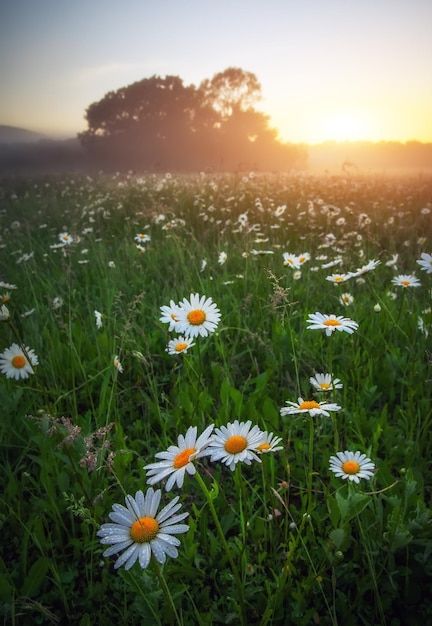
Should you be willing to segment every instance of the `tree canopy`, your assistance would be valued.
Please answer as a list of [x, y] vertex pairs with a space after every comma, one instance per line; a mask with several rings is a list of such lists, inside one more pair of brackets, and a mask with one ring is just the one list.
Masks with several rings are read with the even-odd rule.
[[199, 86], [185, 85], [179, 76], [152, 76], [106, 94], [101, 100], [90, 105], [86, 111], [88, 129], [79, 135], [80, 140], [93, 159], [108, 167], [135, 169], [171, 169], [180, 171], [210, 169], [223, 170], [244, 169], [288, 169], [295, 161], [305, 157], [300, 149], [278, 141], [276, 131], [270, 128], [268, 117], [254, 108], [261, 96], [261, 86], [255, 74], [233, 67], [216, 74], [213, 78], [202, 81]]

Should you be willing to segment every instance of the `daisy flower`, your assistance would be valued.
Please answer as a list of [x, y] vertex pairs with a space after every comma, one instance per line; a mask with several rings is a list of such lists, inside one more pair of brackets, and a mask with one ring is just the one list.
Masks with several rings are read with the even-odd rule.
[[169, 324], [169, 331], [178, 331], [179, 321], [179, 315], [180, 307], [171, 299], [169, 306], [164, 305], [160, 307], [162, 315], [159, 319], [161, 322]]
[[58, 235], [58, 237], [60, 242], [64, 245], [70, 245], [72, 244], [74, 240], [72, 236], [66, 232], [63, 232]]
[[352, 278], [353, 277], [358, 277], [366, 273], [374, 270], [381, 262], [378, 260], [372, 259], [374, 260], [371, 260], [366, 264], [356, 270], [356, 272], [351, 273]]
[[421, 286], [419, 279], [414, 275], [399, 275], [393, 278], [391, 282], [396, 286], [400, 286], [404, 288], [417, 287]]
[[120, 360], [118, 355], [115, 355], [113, 359], [113, 364], [115, 368], [120, 372], [118, 373], [123, 373], [124, 369], [122, 364]]
[[178, 556], [177, 546], [181, 543], [174, 535], [187, 532], [188, 524], [178, 524], [187, 517], [188, 513], [177, 514], [181, 507], [178, 496], [172, 500], [157, 514], [161, 496], [161, 491], [148, 488], [145, 497], [142, 491], [138, 491], [134, 497], [127, 495], [125, 499], [126, 507], [115, 503], [109, 516], [113, 523], [107, 523], [102, 525], [97, 534], [102, 544], [111, 546], [104, 551], [103, 556], [108, 557], [122, 552], [114, 564], [115, 570], [124, 565], [127, 571], [138, 561], [142, 569], [148, 568], [152, 554], [159, 563], [164, 564], [167, 555], [173, 558]]
[[151, 241], [151, 239], [150, 235], [143, 233], [138, 233], [134, 238], [135, 241], [140, 244], [147, 243], [150, 241]]
[[298, 270], [300, 266], [298, 260], [297, 256], [293, 254], [285, 252], [282, 256], [283, 256], [284, 265], [289, 266]]
[[310, 324], [306, 327], [309, 329], [321, 329], [325, 330], [327, 336], [330, 336], [335, 330], [340, 331], [344, 331], [351, 334], [358, 329], [358, 323], [348, 318], [341, 316], [322, 314], [317, 312], [314, 314], [310, 314], [307, 322]]
[[177, 446], [173, 445], [169, 447], [167, 451], [160, 452], [155, 455], [160, 461], [146, 465], [144, 468], [147, 472], [147, 480], [148, 484], [153, 485], [168, 477], [165, 489], [169, 492], [175, 484], [180, 488], [183, 486], [184, 479], [186, 471], [190, 476], [197, 472], [193, 461], [206, 455], [206, 449], [210, 442], [212, 433], [214, 426], [210, 425], [204, 431], [197, 439], [197, 427], [189, 427], [185, 435], [178, 435]]
[[261, 461], [256, 453], [259, 445], [263, 443], [263, 434], [257, 425], [251, 427], [252, 423], [250, 420], [246, 422], [235, 421], [216, 429], [211, 441], [207, 449], [207, 454], [210, 455], [210, 461], [215, 462], [220, 461], [229, 467], [233, 472], [238, 462], [243, 462], [250, 466], [252, 460]]
[[219, 309], [212, 299], [195, 293], [190, 295], [190, 300], [185, 299], [180, 303], [179, 316], [178, 331], [189, 337], [193, 338], [199, 335], [205, 337], [216, 329], [221, 317]]
[[353, 481], [359, 483], [361, 478], [368, 480], [373, 476], [375, 468], [374, 463], [364, 454], [362, 454], [358, 451], [354, 452], [348, 451], [343, 452], [337, 452], [335, 456], [331, 456], [329, 461], [330, 465], [330, 470], [338, 477], [340, 477], [345, 480]]
[[351, 305], [354, 301], [354, 297], [349, 293], [348, 292], [341, 294], [341, 296], [339, 297], [339, 301], [342, 305], [347, 306]]
[[226, 261], [228, 256], [226, 252], [223, 251], [219, 253], [218, 259], [218, 263], [219, 265], [223, 265]]
[[316, 373], [315, 376], [309, 379], [312, 386], [318, 391], [328, 392], [334, 389], [339, 389], [344, 386], [338, 378], [333, 379], [332, 374], [326, 373]]
[[299, 266], [303, 265], [306, 262], [310, 260], [311, 256], [308, 252], [306, 252], [297, 256], [297, 262]]
[[416, 262], [419, 266], [420, 264], [421, 270], [425, 271], [429, 274], [432, 273], [432, 254], [426, 253], [421, 253], [421, 258], [416, 261]]
[[4, 304], [0, 305], [0, 321], [6, 321], [9, 319], [10, 315], [9, 310]]
[[331, 416], [329, 412], [335, 412], [341, 410], [340, 406], [334, 403], [320, 402], [313, 400], [305, 400], [299, 396], [297, 403], [290, 401], [285, 402], [289, 406], [280, 408], [280, 415], [283, 416], [287, 415], [308, 413], [312, 417], [318, 415], [322, 415], [327, 417]]
[[333, 274], [331, 275], [326, 277], [326, 280], [335, 284], [339, 284], [345, 282], [351, 278], [353, 274]]
[[97, 329], [100, 329], [102, 326], [103, 325], [102, 320], [102, 315], [99, 311], [95, 310], [94, 309], [95, 320]]
[[176, 355], [187, 352], [189, 348], [195, 345], [192, 339], [185, 337], [181, 336], [169, 341], [166, 350], [170, 355]]
[[32, 349], [26, 346], [23, 350], [18, 344], [14, 343], [2, 353], [0, 353], [0, 371], [9, 379], [13, 379], [17, 380], [22, 379], [27, 379], [29, 375], [34, 373], [33, 366], [38, 365], [38, 358]]
[[276, 452], [282, 450], [283, 450], [283, 446], [278, 445], [282, 440], [282, 438], [277, 436], [272, 433], [262, 432], [262, 439], [260, 443], [256, 446], [255, 450], [260, 454], [272, 452]]

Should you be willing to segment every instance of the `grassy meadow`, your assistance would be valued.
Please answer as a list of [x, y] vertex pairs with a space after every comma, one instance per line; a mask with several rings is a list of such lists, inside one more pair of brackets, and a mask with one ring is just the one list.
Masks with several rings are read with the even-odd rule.
[[[417, 263], [423, 253], [432, 253], [432, 182], [431, 178], [329, 177], [267, 175], [117, 176], [1, 180], [0, 187], [0, 298], [7, 311], [0, 322], [0, 354], [14, 343], [39, 357], [31, 375], [18, 381], [0, 373], [1, 491], [0, 614], [4, 624], [76, 624], [83, 626], [112, 624], [404, 626], [432, 624], [431, 405], [432, 276]], [[196, 476], [186, 474], [182, 488], [162, 489], [161, 507], [178, 495], [190, 529], [179, 536], [178, 555], [160, 566], [152, 556], [149, 567], [114, 568], [116, 556], [106, 557], [97, 532], [117, 502], [148, 488], [145, 467], [194, 425], [200, 434], [208, 425], [222, 426], [235, 420], [248, 421], [281, 438], [282, 449], [230, 468], [205, 456], [195, 460]], [[169, 355], [166, 344], [178, 335], [160, 321], [162, 307], [196, 293], [212, 298], [222, 317], [215, 331], [183, 353]], [[372, 478], [358, 483], [338, 477], [329, 469], [329, 457], [344, 450], [365, 453], [375, 466]], [[308, 316], [317, 312], [342, 316], [359, 323], [354, 333], [308, 329]], [[281, 415], [281, 408], [299, 399], [335, 403], [341, 408], [328, 416], [305, 413]], [[329, 373], [341, 380], [342, 388], [318, 393], [309, 380], [317, 373]], [[393, 284], [398, 275], [417, 276], [420, 287]], [[284, 262], [283, 252], [297, 256], [294, 266]], [[326, 278], [338, 272], [346, 276], [337, 284]], [[381, 262], [373, 269], [356, 272], [373, 260]]]

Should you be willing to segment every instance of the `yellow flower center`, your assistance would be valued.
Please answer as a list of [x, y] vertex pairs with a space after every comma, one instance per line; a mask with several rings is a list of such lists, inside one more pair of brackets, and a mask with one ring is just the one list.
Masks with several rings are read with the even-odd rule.
[[188, 448], [179, 453], [174, 457], [173, 466], [175, 469], [179, 469], [183, 467], [189, 463], [190, 459], [191, 456], [196, 452], [196, 448]]
[[342, 282], [344, 280], [342, 276], [336, 276], [334, 280], [336, 281], [334, 282]]
[[339, 320], [335, 319], [328, 319], [324, 321], [323, 324], [327, 326], [340, 326], [341, 324], [341, 322]]
[[192, 325], [201, 325], [206, 319], [206, 314], [203, 310], [199, 309], [195, 309], [190, 311], [187, 316], [188, 321]]
[[13, 367], [17, 369], [21, 369], [25, 366], [27, 362], [26, 358], [22, 355], [17, 355], [12, 358], [11, 362]]
[[185, 350], [188, 346], [189, 345], [185, 342], [178, 342], [175, 347], [175, 351], [177, 352], [181, 352]]
[[155, 518], [151, 517], [142, 517], [135, 521], [132, 525], [130, 529], [130, 537], [137, 543], [143, 543], [148, 542], [155, 538], [158, 532], [159, 528], [159, 524]]
[[402, 280], [401, 283], [401, 284], [403, 287], [407, 287], [411, 285], [410, 281], [406, 280]]
[[357, 474], [360, 470], [360, 466], [358, 462], [354, 460], [348, 460], [342, 464], [342, 470], [347, 474], [354, 475], [352, 474]]
[[225, 441], [224, 447], [227, 452], [231, 454], [236, 454], [242, 452], [247, 446], [247, 441], [245, 437], [238, 435], [232, 435]]
[[270, 449], [270, 444], [266, 442], [263, 442], [257, 446], [256, 450], [260, 452], [264, 452]]
[[303, 263], [305, 261], [305, 257], [304, 256], [300, 256], [298, 260], [299, 260], [300, 263]]
[[313, 400], [311, 401], [304, 401], [299, 405], [299, 409], [304, 410], [317, 409], [321, 408], [320, 407], [319, 403]]
[[331, 388], [331, 384], [329, 383], [320, 383], [320, 388], [323, 390], [329, 390]]

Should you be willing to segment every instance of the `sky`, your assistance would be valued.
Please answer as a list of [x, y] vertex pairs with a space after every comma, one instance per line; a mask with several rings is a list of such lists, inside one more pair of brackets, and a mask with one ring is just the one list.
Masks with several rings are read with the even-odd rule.
[[328, 140], [409, 140], [432, 141], [432, 0], [163, 0], [92, 0], [0, 0], [0, 124], [18, 126], [57, 136], [72, 136], [86, 127], [84, 113], [87, 106], [103, 97], [106, 92], [152, 75], [178, 74], [186, 84], [197, 84], [230, 66], [236, 66], [255, 73], [261, 82], [263, 98], [258, 107], [269, 115], [271, 124], [285, 141], [313, 143]]

